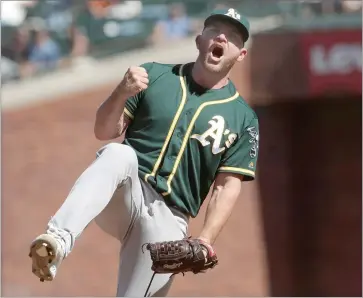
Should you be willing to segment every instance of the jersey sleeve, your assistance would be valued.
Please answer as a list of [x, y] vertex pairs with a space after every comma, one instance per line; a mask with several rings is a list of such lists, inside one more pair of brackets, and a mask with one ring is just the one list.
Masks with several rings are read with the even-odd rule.
[[222, 159], [218, 172], [227, 172], [244, 175], [244, 181], [254, 180], [255, 177], [256, 165], [258, 157], [259, 145], [259, 126], [258, 119], [254, 118], [245, 129], [234, 145], [227, 149], [225, 154]]
[[[136, 112], [145, 94], [145, 90], [140, 92], [134, 96], [128, 98], [125, 104], [124, 113], [127, 117], [133, 120]], [[150, 74], [153, 64], [154, 63], [146, 63], [139, 66], [142, 67], [147, 71], [149, 78], [149, 82], [151, 81], [150, 78]]]

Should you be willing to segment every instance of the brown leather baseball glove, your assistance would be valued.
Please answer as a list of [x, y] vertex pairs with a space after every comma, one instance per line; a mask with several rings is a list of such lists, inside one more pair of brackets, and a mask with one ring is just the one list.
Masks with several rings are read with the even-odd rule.
[[187, 272], [192, 272], [195, 274], [203, 272], [207, 269], [212, 268], [218, 264], [218, 260], [216, 254], [211, 246], [199, 239], [192, 239], [190, 238], [186, 239], [173, 241], [161, 242], [146, 244], [146, 249], [150, 251], [150, 255], [152, 260], [152, 270], [156, 273], [170, 273], [175, 274]]

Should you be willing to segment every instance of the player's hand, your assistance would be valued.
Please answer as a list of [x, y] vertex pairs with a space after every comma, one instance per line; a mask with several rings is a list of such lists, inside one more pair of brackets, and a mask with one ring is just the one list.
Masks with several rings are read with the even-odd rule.
[[[174, 274], [188, 272], [190, 271], [196, 274], [202, 272], [204, 272], [208, 269], [214, 268], [218, 263], [218, 259], [216, 253], [210, 245], [199, 239], [194, 239], [188, 236], [188, 238], [180, 240], [161, 242], [149, 243], [145, 244], [148, 251], [149, 249], [152, 262], [152, 270], [156, 273], [170, 273]], [[142, 247], [143, 250], [144, 245]]]
[[127, 98], [135, 95], [144, 90], [148, 87], [148, 83], [149, 83], [147, 71], [144, 68], [136, 66], [131, 66], [127, 71], [124, 76], [124, 77], [119, 86], [120, 86], [122, 92]]

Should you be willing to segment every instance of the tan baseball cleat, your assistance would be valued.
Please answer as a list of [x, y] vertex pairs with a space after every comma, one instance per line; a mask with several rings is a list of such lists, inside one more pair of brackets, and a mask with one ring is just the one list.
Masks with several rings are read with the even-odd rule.
[[41, 282], [48, 281], [52, 281], [56, 274], [57, 270], [61, 263], [65, 255], [63, 249], [61, 245], [57, 239], [51, 235], [47, 234], [42, 234], [35, 239], [32, 243], [30, 249], [29, 257], [33, 258], [32, 259], [32, 272], [39, 278]]

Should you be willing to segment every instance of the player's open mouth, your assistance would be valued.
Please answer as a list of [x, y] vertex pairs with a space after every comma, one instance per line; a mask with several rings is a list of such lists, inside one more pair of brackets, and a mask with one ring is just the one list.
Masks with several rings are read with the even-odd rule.
[[221, 59], [224, 53], [224, 48], [220, 45], [217, 44], [213, 46], [212, 49], [211, 53], [213, 58], [217, 60]]

